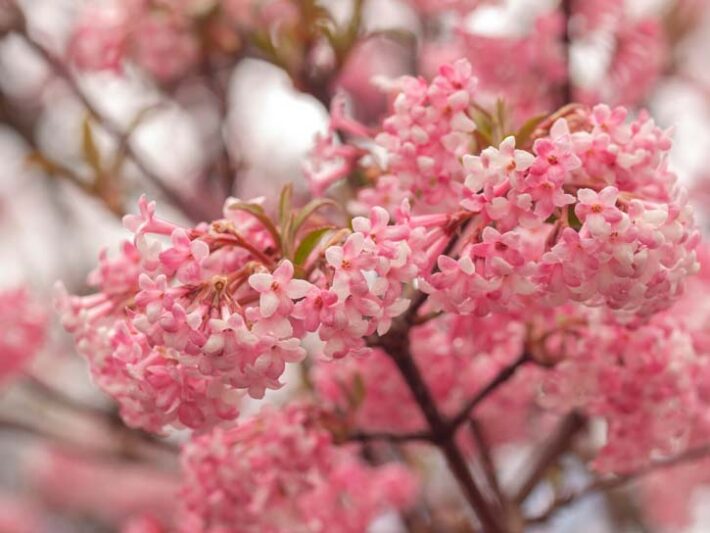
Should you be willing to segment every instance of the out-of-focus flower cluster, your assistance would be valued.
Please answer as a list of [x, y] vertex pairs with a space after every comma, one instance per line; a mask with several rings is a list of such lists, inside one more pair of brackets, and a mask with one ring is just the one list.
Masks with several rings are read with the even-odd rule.
[[376, 468], [366, 465], [349, 449], [333, 446], [331, 434], [318, 425], [317, 411], [309, 407], [292, 405], [280, 411], [264, 410], [258, 415], [226, 430], [218, 430], [194, 440], [184, 451], [183, 466], [186, 475], [183, 492], [186, 515], [182, 527], [183, 531], [230, 532], [289, 532], [293, 531], [354, 533], [364, 531], [377, 515], [389, 509], [403, 509], [412, 503], [416, 490], [416, 483], [411, 473], [402, 467], [392, 465]]

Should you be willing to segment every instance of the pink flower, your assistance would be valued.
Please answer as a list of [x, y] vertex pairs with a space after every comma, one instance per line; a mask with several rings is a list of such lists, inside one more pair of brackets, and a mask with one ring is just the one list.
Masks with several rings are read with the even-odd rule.
[[608, 235], [611, 231], [612, 225], [620, 221], [623, 217], [622, 213], [616, 206], [617, 197], [619, 192], [617, 188], [609, 186], [598, 193], [590, 189], [580, 189], [577, 194], [579, 202], [575, 206], [575, 213], [580, 220], [589, 227], [592, 234], [596, 236]]
[[0, 291], [0, 382], [4, 382], [20, 372], [24, 367], [28, 365], [41, 348], [47, 335], [47, 316], [37, 302], [32, 299], [25, 288]]
[[272, 274], [266, 273], [260, 273], [252, 274], [249, 278], [249, 283], [260, 295], [260, 305], [261, 313], [264, 318], [270, 317], [276, 313], [286, 314], [290, 312], [293, 306], [292, 300], [303, 298], [312, 286], [307, 280], [293, 279], [294, 268], [290, 261], [284, 260]]

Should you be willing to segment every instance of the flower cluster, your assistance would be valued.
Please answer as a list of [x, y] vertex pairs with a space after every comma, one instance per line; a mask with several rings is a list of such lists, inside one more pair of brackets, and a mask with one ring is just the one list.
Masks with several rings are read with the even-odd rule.
[[36, 355], [44, 343], [47, 332], [47, 314], [38, 303], [33, 299], [25, 288], [0, 290], [0, 382], [7, 380], [22, 370]]
[[130, 59], [162, 82], [169, 82], [187, 73], [198, 59], [200, 42], [192, 31], [188, 2], [173, 3], [131, 0], [97, 5], [90, 5], [81, 14], [68, 48], [67, 53], [74, 64], [81, 70], [105, 70], [120, 71], [126, 59]]
[[430, 276], [425, 287], [438, 307], [460, 313], [521, 310], [536, 301], [555, 306], [571, 300], [594, 306], [605, 305], [628, 315], [645, 317], [667, 307], [681, 294], [685, 277], [698, 269], [695, 250], [699, 237], [683, 190], [676, 185], [676, 177], [666, 168], [670, 139], [645, 114], [627, 125], [624, 110], [598, 106], [591, 110], [581, 110], [569, 120], [562, 118], [553, 123], [549, 135], [536, 139], [531, 152], [516, 150], [514, 138], [508, 138], [497, 148], [489, 147], [478, 156], [465, 156], [463, 161], [467, 174], [461, 206], [473, 215], [457, 259], [441, 255], [438, 262], [439, 271]]
[[701, 361], [693, 346], [692, 339], [681, 324], [666, 315], [657, 317], [649, 324], [633, 329], [603, 319], [599, 313], [586, 313], [584, 329], [559, 335], [555, 342], [564, 342], [564, 359], [551, 370], [543, 381], [541, 404], [547, 408], [562, 410], [577, 409], [606, 421], [606, 443], [595, 460], [595, 467], [603, 471], [620, 472], [637, 469], [653, 457], [673, 455], [686, 446], [694, 421], [704, 406], [698, 395], [696, 377]]
[[318, 426], [318, 412], [307, 406], [292, 405], [282, 410], [264, 409], [257, 415], [225, 430], [218, 428], [211, 433], [194, 439], [184, 450], [182, 458], [185, 475], [183, 487], [184, 531], [224, 532], [359, 532], [364, 531], [377, 515], [388, 509], [403, 509], [411, 503], [416, 491], [416, 482], [406, 469], [393, 465], [376, 468], [363, 465], [349, 449], [334, 447], [329, 432]]
[[[404, 312], [409, 303], [402, 290], [418, 274], [406, 239], [410, 236], [407, 225], [389, 225], [389, 214], [383, 209], [373, 208], [370, 218], [358, 217], [352, 221], [353, 231], [340, 232], [342, 241], [337, 240], [314, 259], [311, 269], [313, 282], [296, 277], [293, 262], [274, 256], [282, 238], [270, 232], [268, 222], [229, 206], [242, 204], [228, 201], [224, 218], [188, 230], [155, 217], [155, 205], [141, 198], [139, 215], [126, 216], [125, 225], [135, 233], [135, 243], [125, 243], [120, 256], [112, 260], [104, 253], [90, 281], [100, 292], [89, 297], [71, 297], [61, 290], [58, 301], [65, 327], [75, 335], [80, 351], [88, 358], [97, 383], [121, 403], [123, 417], [132, 425], [156, 431], [169, 424], [200, 428], [237, 417], [238, 391], [245, 391], [254, 398], [261, 398], [267, 389], [278, 389], [286, 363], [301, 361], [306, 354], [300, 343], [306, 333], [315, 331], [324, 342], [323, 352], [330, 358], [366, 352], [365, 336], [386, 333], [395, 317]], [[170, 237], [168, 247], [160, 240]], [[252, 203], [248, 209], [262, 209]]]

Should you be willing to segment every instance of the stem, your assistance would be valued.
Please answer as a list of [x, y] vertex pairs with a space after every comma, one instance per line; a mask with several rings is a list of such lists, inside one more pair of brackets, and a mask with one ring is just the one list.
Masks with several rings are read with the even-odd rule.
[[573, 101], [573, 86], [571, 72], [571, 45], [570, 22], [573, 14], [572, 5], [572, 0], [561, 0], [561, 9], [564, 17], [563, 26], [562, 43], [564, 50], [566, 65], [566, 73], [560, 88], [560, 96], [562, 105], [567, 105]]
[[577, 412], [573, 411], [564, 417], [560, 423], [556, 432], [547, 444], [542, 449], [537, 460], [533, 464], [533, 468], [516, 493], [513, 500], [516, 504], [521, 505], [539, 483], [551, 466], [557, 462], [562, 454], [568, 450], [575, 435], [586, 426], [586, 422], [583, 416]]
[[449, 426], [439, 411], [431, 394], [421, 374], [412, 357], [409, 349], [408, 330], [403, 331], [393, 331], [380, 339], [382, 346], [392, 358], [405, 382], [409, 387], [432, 432], [434, 442], [444, 454], [449, 468], [456, 479], [467, 501], [480, 521], [484, 531], [490, 533], [498, 533], [504, 531], [473, 478], [466, 462], [455, 442], [455, 434], [449, 430]]
[[472, 418], [468, 420], [470, 432], [477, 446], [480, 451], [481, 461], [486, 478], [492, 490], [501, 509], [505, 509], [507, 505], [506, 499], [500, 487], [493, 458], [490, 450], [490, 446], [482, 427], [477, 420]]
[[547, 509], [538, 515], [526, 519], [526, 523], [531, 524], [545, 522], [561, 509], [580, 500], [589, 495], [601, 491], [606, 491], [618, 488], [656, 472], [710, 456], [710, 443], [686, 451], [672, 458], [653, 461], [648, 465], [628, 474], [616, 477], [599, 479], [594, 481], [579, 491], [558, 496]]
[[433, 441], [433, 435], [428, 432], [404, 433], [399, 434], [395, 433], [378, 432], [366, 433], [357, 432], [348, 435], [347, 440], [365, 443], [379, 440], [394, 443], [399, 443], [415, 441]]
[[526, 351], [516, 360], [513, 363], [506, 367], [489, 383], [460, 410], [448, 423], [449, 428], [449, 432], [455, 432], [457, 428], [468, 419], [472, 410], [514, 375], [517, 369], [531, 359], [530, 354]]
[[[67, 66], [30, 35], [24, 22], [18, 31], [31, 48], [46, 61], [55, 73], [65, 81], [75, 96], [89, 112], [101, 125], [107, 133], [113, 137], [116, 142], [120, 144], [125, 135], [122, 127], [114, 121], [100, 112], [83, 91]], [[165, 183], [159, 176], [150, 169], [128, 142], [124, 147], [126, 153], [137, 167], [154, 186], [170, 201], [190, 218], [194, 220], [200, 220], [206, 218], [210, 218], [207, 213], [203, 213], [194, 202], [191, 202]]]
[[[418, 312], [425, 303], [429, 295], [421, 291], [417, 291], [417, 293], [413, 296], [412, 303], [406, 313], [404, 318], [407, 324], [414, 325], [422, 323], [418, 316]], [[454, 232], [453, 235], [440, 255], [450, 255], [455, 249], [461, 237], [466, 231], [472, 219], [468, 218], [458, 228], [454, 228]], [[438, 266], [434, 268], [438, 271]]]

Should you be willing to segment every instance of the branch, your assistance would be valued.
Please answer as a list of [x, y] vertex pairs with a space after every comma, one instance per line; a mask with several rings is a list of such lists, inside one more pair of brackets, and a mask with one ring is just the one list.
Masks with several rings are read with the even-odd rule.
[[448, 466], [458, 483], [467, 501], [481, 523], [484, 531], [488, 533], [498, 533], [506, 531], [499, 522], [500, 517], [494, 513], [475, 481], [467, 463], [456, 444], [454, 438], [444, 418], [439, 411], [432, 395], [411, 355], [409, 344], [409, 329], [406, 325], [404, 331], [394, 330], [378, 340], [381, 345], [393, 360], [405, 382], [410, 389], [415, 400], [426, 419], [432, 433], [433, 441], [445, 456]]
[[562, 105], [570, 104], [573, 100], [573, 87], [571, 71], [571, 46], [570, 23], [572, 16], [572, 0], [561, 0], [561, 8], [564, 19], [563, 24], [562, 44], [565, 56], [566, 66], [565, 75], [560, 87], [560, 96]]
[[353, 433], [347, 436], [347, 441], [355, 441], [363, 443], [366, 443], [374, 441], [386, 441], [392, 443], [402, 443], [416, 441], [425, 441], [430, 442], [434, 440], [434, 436], [429, 432], [423, 432], [406, 433], [396, 434], [398, 433], [375, 432], [372, 433], [358, 432]]
[[512, 377], [520, 366], [531, 360], [530, 355], [526, 350], [521, 356], [511, 364], [500, 371], [501, 372], [477, 394], [470, 400], [464, 406], [448, 423], [448, 431], [454, 433], [469, 417], [471, 411], [491, 394]]
[[476, 419], [469, 418], [469, 429], [478, 449], [480, 450], [481, 461], [486, 478], [492, 490], [501, 509], [505, 509], [508, 503], [500, 486], [494, 461], [491, 452], [490, 445], [482, 428]]
[[[75, 96], [104, 129], [119, 145], [126, 136], [121, 126], [112, 119], [99, 111], [82, 90], [69, 68], [29, 34], [26, 24], [23, 23], [17, 31], [34, 51], [47, 62], [54, 72], [65, 81]], [[153, 171], [147, 165], [130, 144], [125, 144], [125, 151], [132, 161], [151, 183], [172, 203], [184, 212], [186, 216], [194, 220], [200, 220], [210, 218], [208, 213], [203, 213], [196, 203], [188, 200], [167, 184]]]
[[526, 523], [532, 524], [545, 522], [561, 509], [580, 500], [593, 493], [615, 489], [661, 470], [674, 467], [710, 456], [710, 443], [689, 450], [672, 458], [653, 461], [648, 465], [626, 475], [615, 477], [598, 479], [576, 492], [559, 495], [546, 510], [539, 514], [526, 519]]
[[513, 500], [517, 505], [522, 504], [544, 476], [551, 466], [555, 464], [563, 453], [569, 449], [572, 440], [577, 433], [585, 427], [586, 423], [584, 418], [580, 413], [573, 411], [564, 417], [560, 423], [556, 432], [540, 452], [538, 459], [534, 463], [533, 467], [530, 473], [516, 493]]

